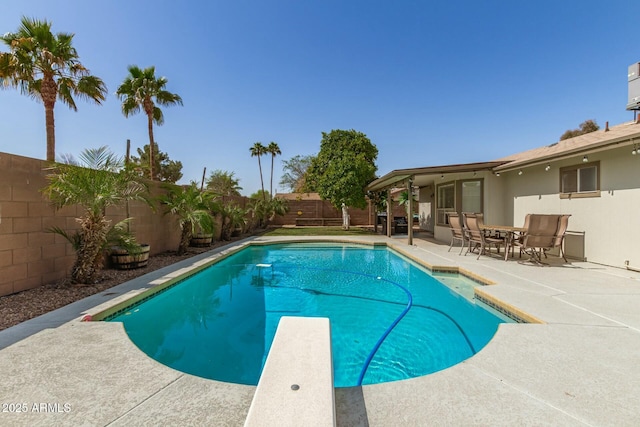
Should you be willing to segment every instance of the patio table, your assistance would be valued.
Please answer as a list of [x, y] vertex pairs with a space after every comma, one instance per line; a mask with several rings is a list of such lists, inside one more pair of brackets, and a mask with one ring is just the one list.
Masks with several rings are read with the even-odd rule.
[[486, 224], [480, 227], [482, 231], [488, 231], [497, 232], [504, 235], [505, 249], [505, 256], [504, 260], [507, 261], [508, 257], [509, 249], [512, 245], [514, 233], [519, 233], [526, 232], [527, 228], [521, 227], [510, 226], [502, 225], [486, 225]]

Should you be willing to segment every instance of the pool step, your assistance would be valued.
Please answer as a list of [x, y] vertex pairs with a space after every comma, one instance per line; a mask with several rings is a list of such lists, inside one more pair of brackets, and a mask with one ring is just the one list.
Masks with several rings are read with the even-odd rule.
[[288, 317], [283, 316], [280, 321], [245, 422], [245, 427], [294, 426], [336, 426], [330, 322], [328, 318]]

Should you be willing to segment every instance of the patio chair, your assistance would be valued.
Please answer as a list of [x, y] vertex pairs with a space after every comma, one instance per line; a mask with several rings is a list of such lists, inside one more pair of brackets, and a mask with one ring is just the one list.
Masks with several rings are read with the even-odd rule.
[[482, 254], [484, 254], [486, 249], [489, 249], [490, 254], [490, 246], [492, 245], [496, 246], [497, 251], [499, 254], [500, 247], [504, 242], [504, 240], [500, 238], [496, 238], [485, 235], [484, 231], [480, 228], [483, 226], [483, 215], [474, 213], [463, 213], [464, 224], [468, 230], [468, 249], [465, 254], [471, 251], [472, 243], [479, 247], [479, 253], [477, 259], [479, 259]]
[[466, 244], [466, 233], [462, 224], [461, 219], [458, 213], [451, 212], [447, 213], [449, 221], [449, 225], [452, 233], [452, 237], [449, 250], [450, 251], [456, 241], [460, 241], [461, 247], [459, 255], [461, 255], [464, 248]]
[[558, 228], [556, 232], [554, 241], [552, 247], [548, 249], [544, 249], [543, 252], [546, 259], [547, 255], [546, 254], [547, 250], [555, 248], [559, 248], [559, 254], [561, 255], [565, 262], [568, 262], [564, 252], [564, 240], [565, 236], [568, 226], [568, 221], [571, 214], [560, 215], [559, 221]]
[[538, 214], [529, 214], [529, 224], [521, 242], [515, 241], [513, 246], [518, 246], [526, 253], [530, 256], [530, 260], [540, 265], [544, 264], [541, 257], [545, 250], [553, 248], [555, 242], [560, 220], [560, 215]]
[[[524, 241], [524, 236], [526, 235], [526, 231], [522, 231], [524, 232], [520, 232], [515, 236], [511, 246], [512, 250], [512, 257], [513, 255], [513, 251], [515, 246], [519, 246], [519, 255], [520, 259], [522, 257], [523, 249], [522, 245]], [[528, 229], [530, 221], [531, 214], [527, 214], [525, 217], [523, 227], [521, 228]]]

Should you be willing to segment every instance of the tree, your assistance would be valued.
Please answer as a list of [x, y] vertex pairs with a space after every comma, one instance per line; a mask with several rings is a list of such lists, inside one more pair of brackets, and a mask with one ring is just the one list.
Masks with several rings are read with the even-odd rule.
[[256, 142], [250, 149], [251, 153], [251, 157], [258, 157], [259, 170], [260, 174], [261, 184], [261, 188], [263, 193], [263, 197], [265, 195], [264, 190], [263, 176], [262, 173], [260, 157], [266, 153], [266, 149], [268, 148], [261, 144], [261, 142]]
[[329, 200], [336, 209], [341, 209], [343, 203], [348, 207], [366, 208], [365, 186], [375, 179], [377, 167], [375, 163], [378, 151], [365, 134], [354, 130], [333, 130], [329, 133], [322, 133], [322, 138], [320, 152], [312, 161], [307, 174], [307, 186], [317, 191], [323, 200]]
[[266, 148], [266, 152], [271, 154], [271, 168], [270, 187], [270, 191], [269, 193], [271, 198], [273, 198], [273, 172], [274, 160], [276, 155], [281, 155], [282, 153], [277, 143], [276, 143], [272, 141]]
[[89, 70], [79, 61], [78, 53], [72, 45], [74, 34], [68, 33], [51, 33], [51, 22], [23, 17], [20, 28], [14, 33], [8, 33], [0, 38], [10, 48], [10, 52], [0, 52], [0, 87], [19, 87], [21, 92], [44, 104], [45, 114], [47, 152], [46, 159], [55, 162], [55, 132], [54, 109], [57, 99], [73, 110], [78, 110], [73, 96], [93, 101], [98, 104], [105, 100], [107, 88], [101, 79], [90, 74]]
[[66, 237], [73, 244], [77, 256], [71, 274], [73, 283], [93, 283], [98, 266], [97, 260], [109, 239], [109, 235], [113, 228], [124, 230], [128, 218], [111, 228], [111, 221], [106, 219], [106, 209], [111, 206], [117, 206], [128, 200], [146, 200], [147, 188], [135, 175], [123, 167], [123, 162], [105, 147], [84, 150], [80, 156], [80, 162], [84, 167], [66, 164], [54, 164], [53, 173], [47, 176], [49, 183], [43, 190], [56, 209], [79, 204], [83, 209], [83, 215], [75, 220], [81, 225], [76, 234], [69, 235], [59, 228], [51, 230]]
[[263, 200], [267, 199], [271, 199], [271, 195], [267, 192], [265, 191], [259, 190], [249, 196], [250, 199], [263, 199]]
[[231, 172], [219, 170], [215, 170], [210, 175], [206, 183], [207, 190], [222, 196], [241, 196], [240, 191], [243, 188], [239, 186], [239, 180], [234, 177], [234, 172]]
[[156, 105], [164, 106], [183, 105], [182, 99], [179, 95], [169, 92], [165, 88], [168, 81], [165, 77], [155, 77], [155, 66], [148, 67], [142, 70], [138, 66], [132, 65], [128, 67], [129, 74], [118, 88], [116, 92], [118, 97], [122, 102], [122, 111], [125, 117], [135, 114], [142, 111], [147, 115], [150, 153], [149, 158], [149, 176], [152, 181], [155, 178], [154, 165], [151, 160], [155, 158], [154, 150], [155, 146], [153, 131], [153, 124], [154, 122], [159, 126], [164, 123], [163, 111]]
[[[405, 206], [408, 210], [409, 200], [409, 194], [407, 190], [401, 192], [398, 199], [398, 204], [401, 206]], [[415, 195], [412, 194], [411, 199], [414, 203], [417, 201]]]
[[[407, 219], [410, 224], [413, 219], [413, 212], [409, 212], [409, 192], [406, 190], [400, 193], [398, 200], [398, 204], [405, 207], [405, 210], [407, 214]], [[411, 201], [415, 211], [415, 209], [417, 200], [414, 194], [411, 194]]]
[[182, 162], [170, 160], [168, 154], [160, 151], [158, 144], [154, 141], [154, 150], [150, 150], [150, 146], [147, 144], [142, 149], [138, 148], [137, 151], [139, 157], [132, 156], [130, 162], [130, 167], [132, 167], [142, 176], [149, 176], [150, 172], [150, 152], [154, 151], [154, 160], [153, 165], [154, 179], [163, 182], [175, 183], [181, 179], [183, 175], [181, 171], [182, 167]]
[[177, 252], [179, 254], [184, 254], [187, 250], [191, 239], [197, 228], [201, 229], [204, 233], [212, 233], [214, 229], [213, 217], [211, 216], [210, 209], [214, 201], [214, 195], [209, 192], [204, 192], [200, 191], [196, 183], [192, 182], [187, 186], [167, 186], [168, 193], [161, 198], [161, 202], [167, 207], [169, 213], [176, 215], [181, 229], [181, 237]]
[[563, 133], [560, 138], [561, 141], [581, 135], [596, 131], [600, 128], [594, 120], [590, 119], [585, 121], [579, 125], [579, 129], [568, 130]]
[[386, 211], [387, 197], [388, 194], [386, 190], [380, 191], [367, 191], [367, 197], [372, 204], [375, 208], [376, 215], [376, 219], [374, 223], [374, 232], [377, 233], [378, 222], [377, 215], [380, 212]]
[[305, 191], [305, 180], [307, 171], [314, 157], [315, 156], [309, 155], [305, 156], [297, 155], [290, 159], [283, 161], [283, 169], [285, 172], [280, 181], [280, 185], [286, 187], [292, 192], [301, 192]]

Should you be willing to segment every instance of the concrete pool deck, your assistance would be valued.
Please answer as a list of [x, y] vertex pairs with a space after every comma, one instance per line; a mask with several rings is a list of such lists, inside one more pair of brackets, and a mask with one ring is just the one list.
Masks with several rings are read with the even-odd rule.
[[[335, 390], [337, 426], [451, 425], [595, 425], [636, 426], [640, 417], [640, 273], [583, 262], [561, 263], [551, 258], [551, 265], [543, 267], [518, 262], [518, 256], [506, 262], [496, 257], [460, 256], [445, 245], [418, 238], [408, 247], [405, 240], [380, 236], [339, 237], [340, 241], [383, 242], [429, 264], [463, 268], [496, 283], [482, 288], [484, 292], [545, 322], [541, 324], [502, 324], [492, 341], [475, 356], [451, 368], [423, 377], [389, 383]], [[132, 281], [40, 317], [0, 332], [0, 425], [110, 425], [243, 425], [256, 388], [207, 380], [173, 370], [150, 359], [131, 343], [120, 324], [101, 322], [79, 322], [84, 314], [135, 292], [171, 270], [162, 270]], [[206, 257], [202, 256], [179, 263], [181, 269]], [[256, 242], [288, 240], [258, 236]], [[283, 420], [282, 425], [295, 425], [295, 420]]]

